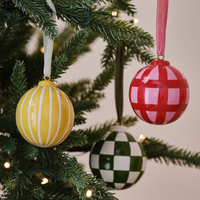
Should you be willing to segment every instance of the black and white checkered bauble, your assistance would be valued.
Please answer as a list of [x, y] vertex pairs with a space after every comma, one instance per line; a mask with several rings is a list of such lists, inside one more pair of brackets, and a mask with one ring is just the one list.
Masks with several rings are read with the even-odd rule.
[[116, 189], [126, 189], [134, 184], [140, 179], [143, 174], [146, 167], [146, 163], [147, 159], [140, 143], [135, 140], [132, 135], [128, 133], [127, 128], [123, 126], [113, 126], [109, 132], [106, 135], [104, 139], [94, 144], [90, 154], [90, 167], [94, 176], [95, 176], [99, 179], [103, 179], [107, 184], [107, 185]]

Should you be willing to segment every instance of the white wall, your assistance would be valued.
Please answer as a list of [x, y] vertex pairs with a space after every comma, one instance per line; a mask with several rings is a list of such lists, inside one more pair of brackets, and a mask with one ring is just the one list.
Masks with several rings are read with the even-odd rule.
[[[150, 125], [140, 120], [135, 126], [128, 130], [137, 138], [141, 133], [149, 137], [154, 137], [159, 138], [177, 147], [187, 149], [196, 152], [200, 151], [199, 139], [200, 140], [199, 132], [200, 94], [199, 88], [200, 84], [199, 50], [200, 42], [200, 31], [199, 24], [200, 14], [199, 10], [200, 6], [200, 1], [193, 0], [187, 1], [179, 0], [169, 1], [169, 8], [167, 30], [167, 36], [165, 54], [166, 60], [170, 61], [171, 65], [180, 70], [187, 78], [190, 88], [190, 101], [188, 107], [182, 117], [177, 121], [171, 124], [162, 126]], [[121, 200], [130, 200], [134, 199], [143, 200], [149, 199], [154, 200], [178, 200], [176, 199], [186, 200], [190, 199], [194, 200], [199, 199], [200, 174], [198, 169], [192, 168], [161, 164], [157, 163], [153, 160], [148, 162], [145, 174], [137, 184], [128, 189], [117, 192], [116, 196]], [[96, 43], [92, 45], [93, 51], [79, 60], [67, 73], [63, 75], [59, 82], [71, 81], [86, 77], [94, 78], [101, 71], [100, 62], [101, 54], [105, 45], [100, 38]], [[134, 0], [132, 3], [136, 5], [138, 12], [136, 17], [140, 20], [138, 25], [150, 33], [155, 37], [156, 29], [156, 0]], [[88, 115], [88, 119], [86, 127], [115, 118], [116, 120], [116, 114], [114, 100], [114, 86], [112, 82], [106, 90], [106, 98], [102, 100], [100, 109]], [[143, 65], [133, 61], [125, 70], [124, 81], [124, 115], [134, 115], [128, 99], [128, 95], [129, 85], [134, 75]], [[90, 173], [88, 159], [89, 153], [78, 157], [78, 160], [84, 164], [87, 171]], [[156, 48], [152, 50], [156, 55]]]

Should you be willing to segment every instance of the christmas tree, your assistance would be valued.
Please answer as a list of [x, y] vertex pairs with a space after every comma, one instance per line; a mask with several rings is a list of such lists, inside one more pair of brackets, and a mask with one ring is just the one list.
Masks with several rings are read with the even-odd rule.
[[[0, 83], [1, 92], [0, 97], [1, 104], [0, 139], [0, 181], [3, 193], [1, 199], [111, 199], [116, 199], [111, 190], [103, 180], [98, 180], [93, 176], [85, 172], [84, 168], [70, 153], [74, 151], [86, 152], [91, 150], [92, 145], [102, 139], [113, 124], [122, 120], [124, 125], [129, 127], [135, 124], [136, 120], [135, 116], [126, 116], [122, 118], [118, 112], [118, 119], [107, 121], [103, 124], [98, 124], [88, 128], [78, 128], [87, 123], [86, 114], [99, 108], [100, 102], [105, 96], [103, 91], [114, 78], [118, 81], [116, 69], [121, 69], [130, 62], [133, 58], [144, 64], [148, 64], [156, 57], [148, 50], [153, 46], [154, 40], [152, 36], [134, 24], [133, 18], [137, 9], [128, 1], [74, 1], [52, 1], [55, 7], [57, 18], [64, 22], [64, 27], [59, 32], [56, 21], [52, 20], [53, 12], [47, 1], [9, 0], [1, 0], [0, 5]], [[55, 38], [51, 70], [51, 80], [56, 81], [83, 55], [91, 50], [90, 46], [99, 36], [106, 44], [101, 61], [102, 68], [100, 74], [91, 80], [87, 78], [72, 82], [58, 83], [57, 87], [67, 94], [74, 107], [74, 128], [66, 139], [56, 147], [42, 148], [29, 144], [20, 134], [16, 124], [15, 117], [17, 105], [24, 93], [36, 85], [43, 79], [44, 56], [42, 50], [43, 45], [42, 30], [49, 38]], [[182, 149], [178, 149], [158, 139], [152, 138], [145, 138], [142, 145], [148, 159], [152, 159], [169, 164], [170, 162], [176, 165], [199, 166], [199, 155]], [[115, 17], [112, 11], [123, 12], [132, 18], [128, 21], [123, 21]], [[116, 102], [117, 111], [121, 110], [122, 101]], [[27, 50], [27, 44], [31, 45], [32, 53]], [[87, 198], [87, 191], [92, 191], [92, 195]], [[34, 38], [37, 38], [37, 43], [33, 42]]]

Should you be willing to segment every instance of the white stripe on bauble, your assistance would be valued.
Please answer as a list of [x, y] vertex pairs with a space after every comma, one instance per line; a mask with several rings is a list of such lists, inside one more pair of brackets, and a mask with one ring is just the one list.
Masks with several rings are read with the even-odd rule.
[[142, 157], [142, 166], [141, 171], [145, 171], [147, 163], [147, 157]]
[[168, 67], [166, 67], [167, 71], [167, 80], [177, 80], [177, 78], [174, 72]]
[[40, 145], [42, 145], [41, 133], [40, 129], [41, 119], [42, 105], [43, 98], [45, 89], [46, 89], [46, 86], [43, 86], [42, 91], [40, 97], [39, 103], [38, 118], [38, 137]]
[[31, 96], [29, 103], [28, 110], [28, 120], [29, 130], [33, 139], [38, 146], [38, 143], [35, 138], [32, 131], [30, 120], [30, 114], [31, 102], [33, 98], [33, 97], [36, 92], [41, 86], [40, 87], [36, 87], [32, 95]]
[[50, 103], [49, 118], [49, 130], [48, 135], [45, 146], [47, 146], [48, 143], [50, 138], [51, 132], [51, 123], [52, 109], [52, 90], [50, 85], [49, 88], [49, 93]]
[[58, 134], [60, 128], [61, 118], [61, 101], [60, 96], [58, 92], [55, 88], [53, 88], [55, 91], [57, 95], [59, 108], [59, 114], [58, 125], [56, 133], [53, 139], [50, 143], [50, 144], [46, 146], [50, 146], [55, 140]]
[[65, 132], [62, 136], [58, 141], [57, 143], [56, 141], [56, 145], [61, 141], [68, 131], [71, 118], [70, 117], [71, 111], [69, 101], [66, 97], [64, 93], [64, 96], [67, 102], [68, 106], [69, 114], [69, 118], [67, 128]]
[[[151, 80], [159, 80], [159, 70], [157, 65], [156, 67], [152, 69], [148, 76], [148, 79]], [[148, 81], [148, 80], [147, 79], [147, 81]]]
[[34, 142], [29, 138], [24, 129], [22, 119], [22, 110], [25, 100], [28, 95], [34, 88], [33, 88], [30, 90], [29, 91], [26, 95], [22, 103], [20, 110], [20, 121], [22, 129], [24, 133], [25, 136], [26, 134], [27, 139], [32, 143], [34, 144]]

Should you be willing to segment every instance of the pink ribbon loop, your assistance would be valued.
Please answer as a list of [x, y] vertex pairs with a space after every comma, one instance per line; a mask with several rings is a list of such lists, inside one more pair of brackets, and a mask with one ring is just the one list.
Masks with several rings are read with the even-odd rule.
[[157, 13], [156, 30], [156, 37], [157, 51], [157, 55], [160, 56], [164, 56], [165, 46], [166, 28], [167, 23], [168, 7], [168, 0], [157, 0]]

